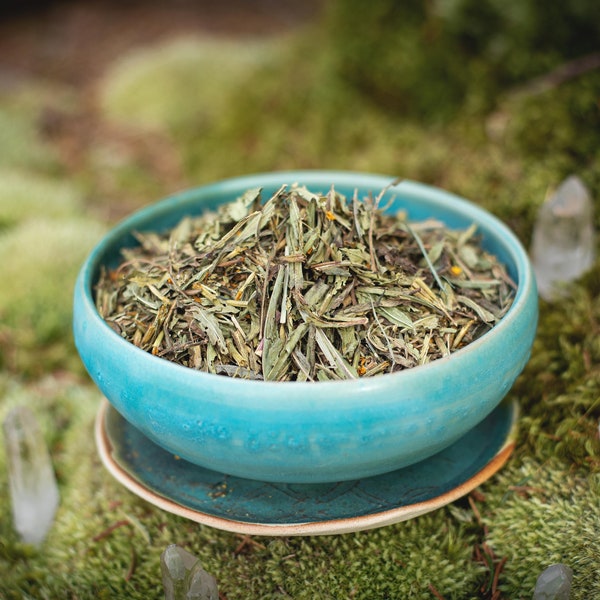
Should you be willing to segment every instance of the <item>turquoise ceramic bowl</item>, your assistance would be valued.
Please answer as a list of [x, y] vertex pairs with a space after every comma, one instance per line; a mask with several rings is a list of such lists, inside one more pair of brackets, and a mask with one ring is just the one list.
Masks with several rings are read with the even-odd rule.
[[405, 209], [412, 221], [436, 216], [450, 227], [465, 228], [475, 221], [483, 238], [483, 246], [504, 262], [519, 288], [512, 306], [503, 319], [481, 338], [446, 358], [400, 372], [351, 381], [286, 383], [241, 380], [196, 371], [146, 353], [119, 336], [100, 317], [94, 305], [94, 288], [101, 266], [117, 266], [122, 247], [136, 245], [132, 231], [171, 229], [184, 215], [197, 213], [235, 199], [247, 189], [262, 186], [266, 197], [285, 183], [300, 183], [312, 190], [326, 192], [331, 185], [350, 198], [356, 188], [361, 196], [378, 192], [392, 181], [391, 177], [344, 172], [308, 171], [271, 173], [234, 178], [183, 192], [139, 211], [116, 226], [98, 243], [81, 268], [74, 294], [74, 333], [76, 345], [89, 374], [112, 405], [148, 438], [174, 454], [209, 469], [241, 477], [276, 482], [313, 483], [357, 479], [388, 472], [422, 460], [449, 446], [479, 423], [499, 404], [528, 360], [537, 324], [537, 296], [534, 277], [525, 251], [511, 231], [488, 212], [452, 194], [413, 182], [401, 182], [388, 192], [396, 198], [390, 210]]

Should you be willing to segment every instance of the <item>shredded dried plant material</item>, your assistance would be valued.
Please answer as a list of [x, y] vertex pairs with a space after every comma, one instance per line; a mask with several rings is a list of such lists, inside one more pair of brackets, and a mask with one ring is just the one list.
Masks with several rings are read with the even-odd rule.
[[239, 200], [222, 206], [214, 213], [185, 218], [168, 233], [137, 233], [140, 246], [123, 250], [124, 261], [115, 271], [103, 271], [97, 286], [96, 300], [99, 313], [115, 331], [141, 349], [190, 368], [233, 377], [278, 381], [318, 381], [364, 377], [415, 367], [446, 356], [472, 342], [496, 324], [511, 306], [516, 287], [501, 264], [479, 245], [475, 226], [456, 232], [437, 220], [409, 223], [405, 214], [389, 215], [379, 205], [386, 189], [376, 197], [346, 199], [332, 188], [326, 195], [315, 194], [303, 187], [285, 185], [262, 205], [260, 189], [248, 190]]

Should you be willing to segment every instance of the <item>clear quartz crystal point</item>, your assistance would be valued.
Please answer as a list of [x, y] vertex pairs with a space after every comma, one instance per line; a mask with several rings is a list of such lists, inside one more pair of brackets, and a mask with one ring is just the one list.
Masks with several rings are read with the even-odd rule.
[[569, 600], [571, 589], [573, 574], [572, 569], [564, 564], [553, 564], [544, 570], [538, 577], [534, 591], [533, 600]]
[[59, 503], [59, 492], [47, 447], [36, 418], [32, 411], [25, 407], [16, 407], [9, 412], [3, 424], [14, 525], [22, 540], [27, 543], [38, 545], [44, 540], [54, 520], [54, 516]]
[[590, 268], [594, 260], [593, 204], [589, 192], [581, 180], [576, 176], [571, 176], [565, 180], [539, 210], [533, 234], [531, 256], [540, 295], [547, 300], [555, 299], [560, 293], [560, 284], [573, 281]]
[[172, 544], [167, 547], [161, 556], [161, 566], [163, 585], [165, 593], [165, 600], [218, 600], [218, 591], [216, 579], [202, 568], [198, 559], [190, 553], [176, 545]]

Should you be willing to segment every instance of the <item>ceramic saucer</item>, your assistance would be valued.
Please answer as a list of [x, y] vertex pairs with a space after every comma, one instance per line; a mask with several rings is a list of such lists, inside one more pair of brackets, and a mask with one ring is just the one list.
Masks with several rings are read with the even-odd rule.
[[319, 484], [277, 484], [233, 477], [194, 465], [173, 455], [152, 442], [125, 420], [105, 399], [98, 412], [96, 423], [96, 441], [101, 459], [108, 470], [119, 482], [135, 494], [164, 510], [212, 527], [243, 534], [276, 536], [338, 534], [384, 526], [412, 518], [443, 506], [465, 495], [493, 475], [506, 462], [514, 447], [518, 404], [505, 400], [483, 421], [450, 447], [419, 463], [390, 473], [360, 480]]

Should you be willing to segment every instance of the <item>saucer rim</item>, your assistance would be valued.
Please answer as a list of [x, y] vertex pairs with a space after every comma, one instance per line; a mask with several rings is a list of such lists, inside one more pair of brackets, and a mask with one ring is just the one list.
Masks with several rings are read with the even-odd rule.
[[274, 536], [334, 535], [354, 532], [377, 528], [398, 523], [423, 515], [453, 502], [464, 496], [490, 478], [504, 466], [515, 449], [519, 408], [516, 400], [510, 401], [511, 422], [504, 442], [491, 459], [478, 471], [465, 481], [444, 493], [427, 500], [361, 516], [296, 523], [267, 523], [240, 521], [212, 515], [187, 507], [150, 489], [141, 481], [122, 467], [114, 456], [114, 448], [106, 428], [106, 415], [109, 410], [116, 410], [107, 399], [103, 398], [96, 415], [94, 432], [97, 451], [104, 466], [111, 475], [129, 491], [158, 508], [197, 523], [233, 533], [245, 535]]

